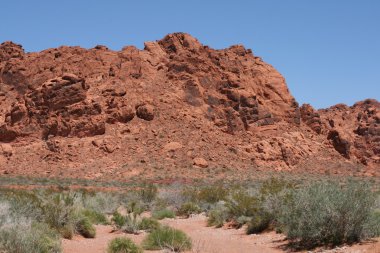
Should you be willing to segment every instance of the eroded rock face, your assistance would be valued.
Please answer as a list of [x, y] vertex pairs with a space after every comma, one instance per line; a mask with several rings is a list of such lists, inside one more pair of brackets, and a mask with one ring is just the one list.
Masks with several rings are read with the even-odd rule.
[[310, 105], [308, 104], [304, 104], [300, 107], [300, 111], [301, 117], [303, 122], [317, 133], [321, 133], [322, 129], [322, 125], [319, 113]]
[[0, 44], [0, 62], [9, 60], [13, 58], [22, 58], [23, 54], [24, 56], [24, 51], [21, 46], [10, 41], [7, 41]]
[[365, 165], [369, 165], [375, 168], [380, 168], [380, 126], [379, 122], [380, 103], [375, 100], [368, 99], [357, 103], [350, 107], [343, 105], [334, 106], [323, 110], [319, 110], [321, 117], [326, 129], [329, 129], [329, 136], [332, 143], [339, 153], [348, 158], [354, 159]]
[[[104, 46], [97, 46], [92, 49], [64, 46], [35, 53], [25, 53], [20, 45], [5, 41], [0, 46], [0, 143], [12, 146], [12, 154], [0, 159], [0, 167], [7, 167], [7, 173], [21, 174], [45, 173], [47, 169], [51, 175], [91, 177], [97, 175], [119, 176], [137, 171], [129, 165], [164, 168], [239, 168], [302, 170], [305, 161], [313, 161], [317, 166], [322, 160], [333, 168], [334, 164], [349, 163], [354, 167], [361, 163], [373, 173], [378, 173], [380, 148], [379, 125], [380, 115], [379, 102], [372, 100], [360, 102], [351, 107], [339, 105], [323, 110], [315, 110], [309, 105], [299, 106], [289, 91], [283, 77], [270, 65], [241, 45], [236, 45], [226, 49], [216, 50], [202, 44], [196, 39], [185, 33], [175, 33], [155, 42], [146, 42], [143, 51], [129, 45], [118, 51], [113, 51]], [[112, 168], [107, 172], [103, 168]], [[58, 170], [63, 167], [71, 169]]]

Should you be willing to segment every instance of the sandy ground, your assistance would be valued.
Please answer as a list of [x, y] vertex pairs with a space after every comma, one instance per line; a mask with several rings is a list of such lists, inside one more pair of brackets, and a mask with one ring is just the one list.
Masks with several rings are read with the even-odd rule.
[[218, 229], [206, 226], [206, 217], [202, 216], [195, 216], [188, 219], [166, 219], [161, 223], [163, 223], [186, 232], [193, 240], [193, 251], [205, 253], [230, 253], [257, 252], [278, 253], [284, 252], [277, 247], [284, 243], [284, 236], [273, 233], [265, 233], [258, 235], [246, 235], [243, 229], [226, 229], [222, 228]]
[[[276, 253], [287, 252], [283, 249], [286, 244], [284, 240], [284, 235], [278, 234], [272, 232], [255, 235], [245, 235], [244, 230], [228, 229], [221, 228], [217, 229], [206, 226], [206, 216], [199, 215], [186, 219], [164, 219], [162, 223], [181, 230], [185, 232], [192, 238], [193, 246], [191, 253]], [[63, 239], [63, 253], [105, 253], [106, 251], [108, 242], [114, 238], [124, 236], [130, 238], [139, 245], [147, 233], [136, 235], [125, 234], [120, 232], [112, 232], [112, 226], [107, 226], [97, 225], [97, 237], [93, 239], [86, 239], [78, 236], [70, 240]], [[367, 242], [351, 246], [345, 246], [330, 250], [318, 250], [315, 252], [334, 253], [380, 253], [380, 237], [374, 242]]]
[[95, 238], [91, 239], [87, 239], [79, 236], [75, 236], [72, 240], [63, 239], [62, 242], [63, 249], [63, 253], [105, 253], [107, 248], [108, 242], [117, 237], [126, 237], [130, 238], [137, 243], [141, 243], [146, 234], [147, 233], [143, 233], [136, 235], [126, 234], [118, 231], [114, 233], [111, 226], [97, 225], [96, 228], [97, 233]]

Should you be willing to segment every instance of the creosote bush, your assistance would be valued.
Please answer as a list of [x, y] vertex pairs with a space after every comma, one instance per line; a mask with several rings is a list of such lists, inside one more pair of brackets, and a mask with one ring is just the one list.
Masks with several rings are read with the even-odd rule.
[[131, 239], [123, 237], [118, 237], [120, 238], [116, 238], [110, 241], [108, 245], [107, 253], [142, 253], [143, 251], [140, 247], [135, 244]]
[[76, 224], [76, 231], [84, 237], [87, 238], [95, 238], [96, 234], [96, 230], [94, 226], [91, 222], [89, 218], [85, 217], [80, 218]]
[[177, 214], [178, 216], [182, 216], [187, 218], [191, 216], [189, 215], [195, 214], [199, 214], [201, 211], [200, 207], [196, 204], [192, 202], [187, 202], [183, 204], [182, 204], [180, 208], [177, 210]]
[[158, 190], [157, 186], [156, 186], [152, 184], [147, 184], [146, 186], [145, 184], [139, 192], [139, 196], [141, 200], [145, 203], [152, 203], [156, 198], [158, 194]]
[[87, 209], [83, 209], [81, 212], [81, 216], [87, 217], [91, 223], [96, 224], [98, 224], [107, 225], [108, 223], [106, 216], [102, 213], [93, 210]]
[[218, 228], [223, 226], [223, 224], [227, 221], [228, 217], [228, 210], [224, 202], [220, 202], [216, 204], [215, 204], [211, 210], [209, 210], [208, 214], [207, 225], [210, 226], [214, 226]]
[[152, 217], [156, 219], [161, 220], [165, 218], [175, 218], [175, 214], [172, 210], [166, 209], [161, 209], [163, 210], [158, 210], [153, 212]]
[[375, 201], [375, 196], [368, 184], [351, 180], [342, 185], [335, 182], [327, 182], [315, 183], [311, 185], [295, 191], [293, 196], [284, 208], [281, 219], [285, 229], [288, 239], [292, 241], [295, 245], [304, 248], [310, 248], [321, 245], [338, 245], [344, 243], [350, 243], [357, 242], [367, 237], [371, 231], [365, 231], [370, 227], [367, 225], [371, 222], [371, 218]]
[[31, 252], [48, 253], [58, 253], [62, 252], [61, 245], [61, 241], [59, 235], [56, 231], [52, 229], [46, 224], [27, 221], [17, 220], [19, 221], [13, 221], [0, 227], [0, 252], [13, 253], [27, 253]]
[[125, 222], [123, 226], [121, 228], [124, 232], [134, 234], [138, 234], [140, 229], [141, 221], [141, 220], [140, 216], [136, 213], [128, 213], [125, 217]]
[[126, 217], [122, 215], [117, 211], [116, 210], [113, 214], [112, 219], [111, 219], [117, 229], [121, 229], [123, 227], [126, 222]]
[[207, 203], [212, 204], [216, 203], [220, 201], [225, 201], [228, 196], [229, 192], [227, 188], [227, 187], [220, 183], [216, 183], [218, 184], [214, 184], [207, 186], [198, 188], [192, 187], [187, 187], [182, 190], [182, 194], [187, 201], [187, 202], [200, 203]]
[[191, 240], [185, 233], [181, 231], [167, 226], [162, 227], [152, 231], [144, 240], [142, 244], [144, 249], [149, 250], [157, 250], [168, 249], [174, 252], [179, 252], [189, 250], [192, 248], [192, 244]]
[[156, 219], [152, 218], [143, 217], [139, 225], [139, 227], [141, 230], [152, 231], [159, 228], [160, 226], [160, 224]]

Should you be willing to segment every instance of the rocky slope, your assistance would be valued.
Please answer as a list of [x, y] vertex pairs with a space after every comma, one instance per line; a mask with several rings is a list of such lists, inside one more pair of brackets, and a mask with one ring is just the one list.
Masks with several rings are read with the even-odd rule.
[[113, 51], [103, 46], [87, 49], [65, 46], [36, 53], [25, 53], [20, 45], [5, 41], [0, 46], [0, 173], [16, 174], [111, 178], [120, 177], [125, 178], [155, 170], [185, 171], [184, 176], [198, 170], [221, 168], [266, 170], [271, 169], [281, 170], [331, 172], [358, 172], [371, 175], [380, 174], [380, 103], [374, 100], [361, 101], [351, 107], [340, 105], [317, 111], [309, 105], [299, 105], [290, 93], [283, 77], [271, 66], [239, 44], [219, 51], [200, 44], [196, 39], [185, 33], [174, 33], [156, 42], [146, 42], [143, 51], [129, 45], [120, 51]]

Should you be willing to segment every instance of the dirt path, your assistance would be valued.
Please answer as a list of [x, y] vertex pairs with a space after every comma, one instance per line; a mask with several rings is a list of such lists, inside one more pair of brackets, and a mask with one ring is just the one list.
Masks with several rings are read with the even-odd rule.
[[112, 226], [97, 225], [96, 228], [97, 233], [96, 238], [90, 239], [86, 239], [80, 236], [76, 236], [71, 240], [63, 239], [62, 242], [63, 249], [63, 253], [105, 253], [107, 248], [108, 242], [117, 237], [126, 237], [130, 238], [137, 243], [141, 243], [146, 234], [144, 233], [137, 235], [126, 234], [121, 232], [112, 232]]
[[[188, 234], [192, 238], [193, 244], [193, 249], [188, 253], [283, 253], [281, 246], [285, 245], [284, 235], [278, 234], [272, 232], [255, 235], [245, 235], [244, 230], [228, 229], [221, 228], [217, 229], [206, 226], [206, 216], [199, 215], [186, 219], [166, 219], [161, 222], [162, 223], [181, 230]], [[70, 240], [63, 239], [63, 253], [105, 253], [108, 245], [109, 241], [117, 237], [127, 237], [132, 239], [135, 243], [140, 244], [146, 235], [146, 233], [135, 235], [127, 234], [119, 232], [112, 232], [112, 227], [108, 226], [96, 225], [97, 233], [96, 239], [87, 239], [77, 236]], [[346, 246], [340, 248], [317, 252], [330, 253], [380, 253], [380, 238], [375, 242], [368, 242], [348, 247]]]
[[264, 252], [267, 253], [281, 253], [285, 251], [277, 248], [283, 244], [284, 236], [273, 232], [269, 233], [265, 233], [258, 235], [246, 235], [243, 229], [224, 229], [222, 228], [218, 229], [206, 226], [207, 224], [206, 217], [199, 215], [200, 216], [195, 216], [188, 219], [165, 219], [162, 223], [181, 230], [188, 234], [193, 239], [193, 252], [206, 253], [256, 253]]

